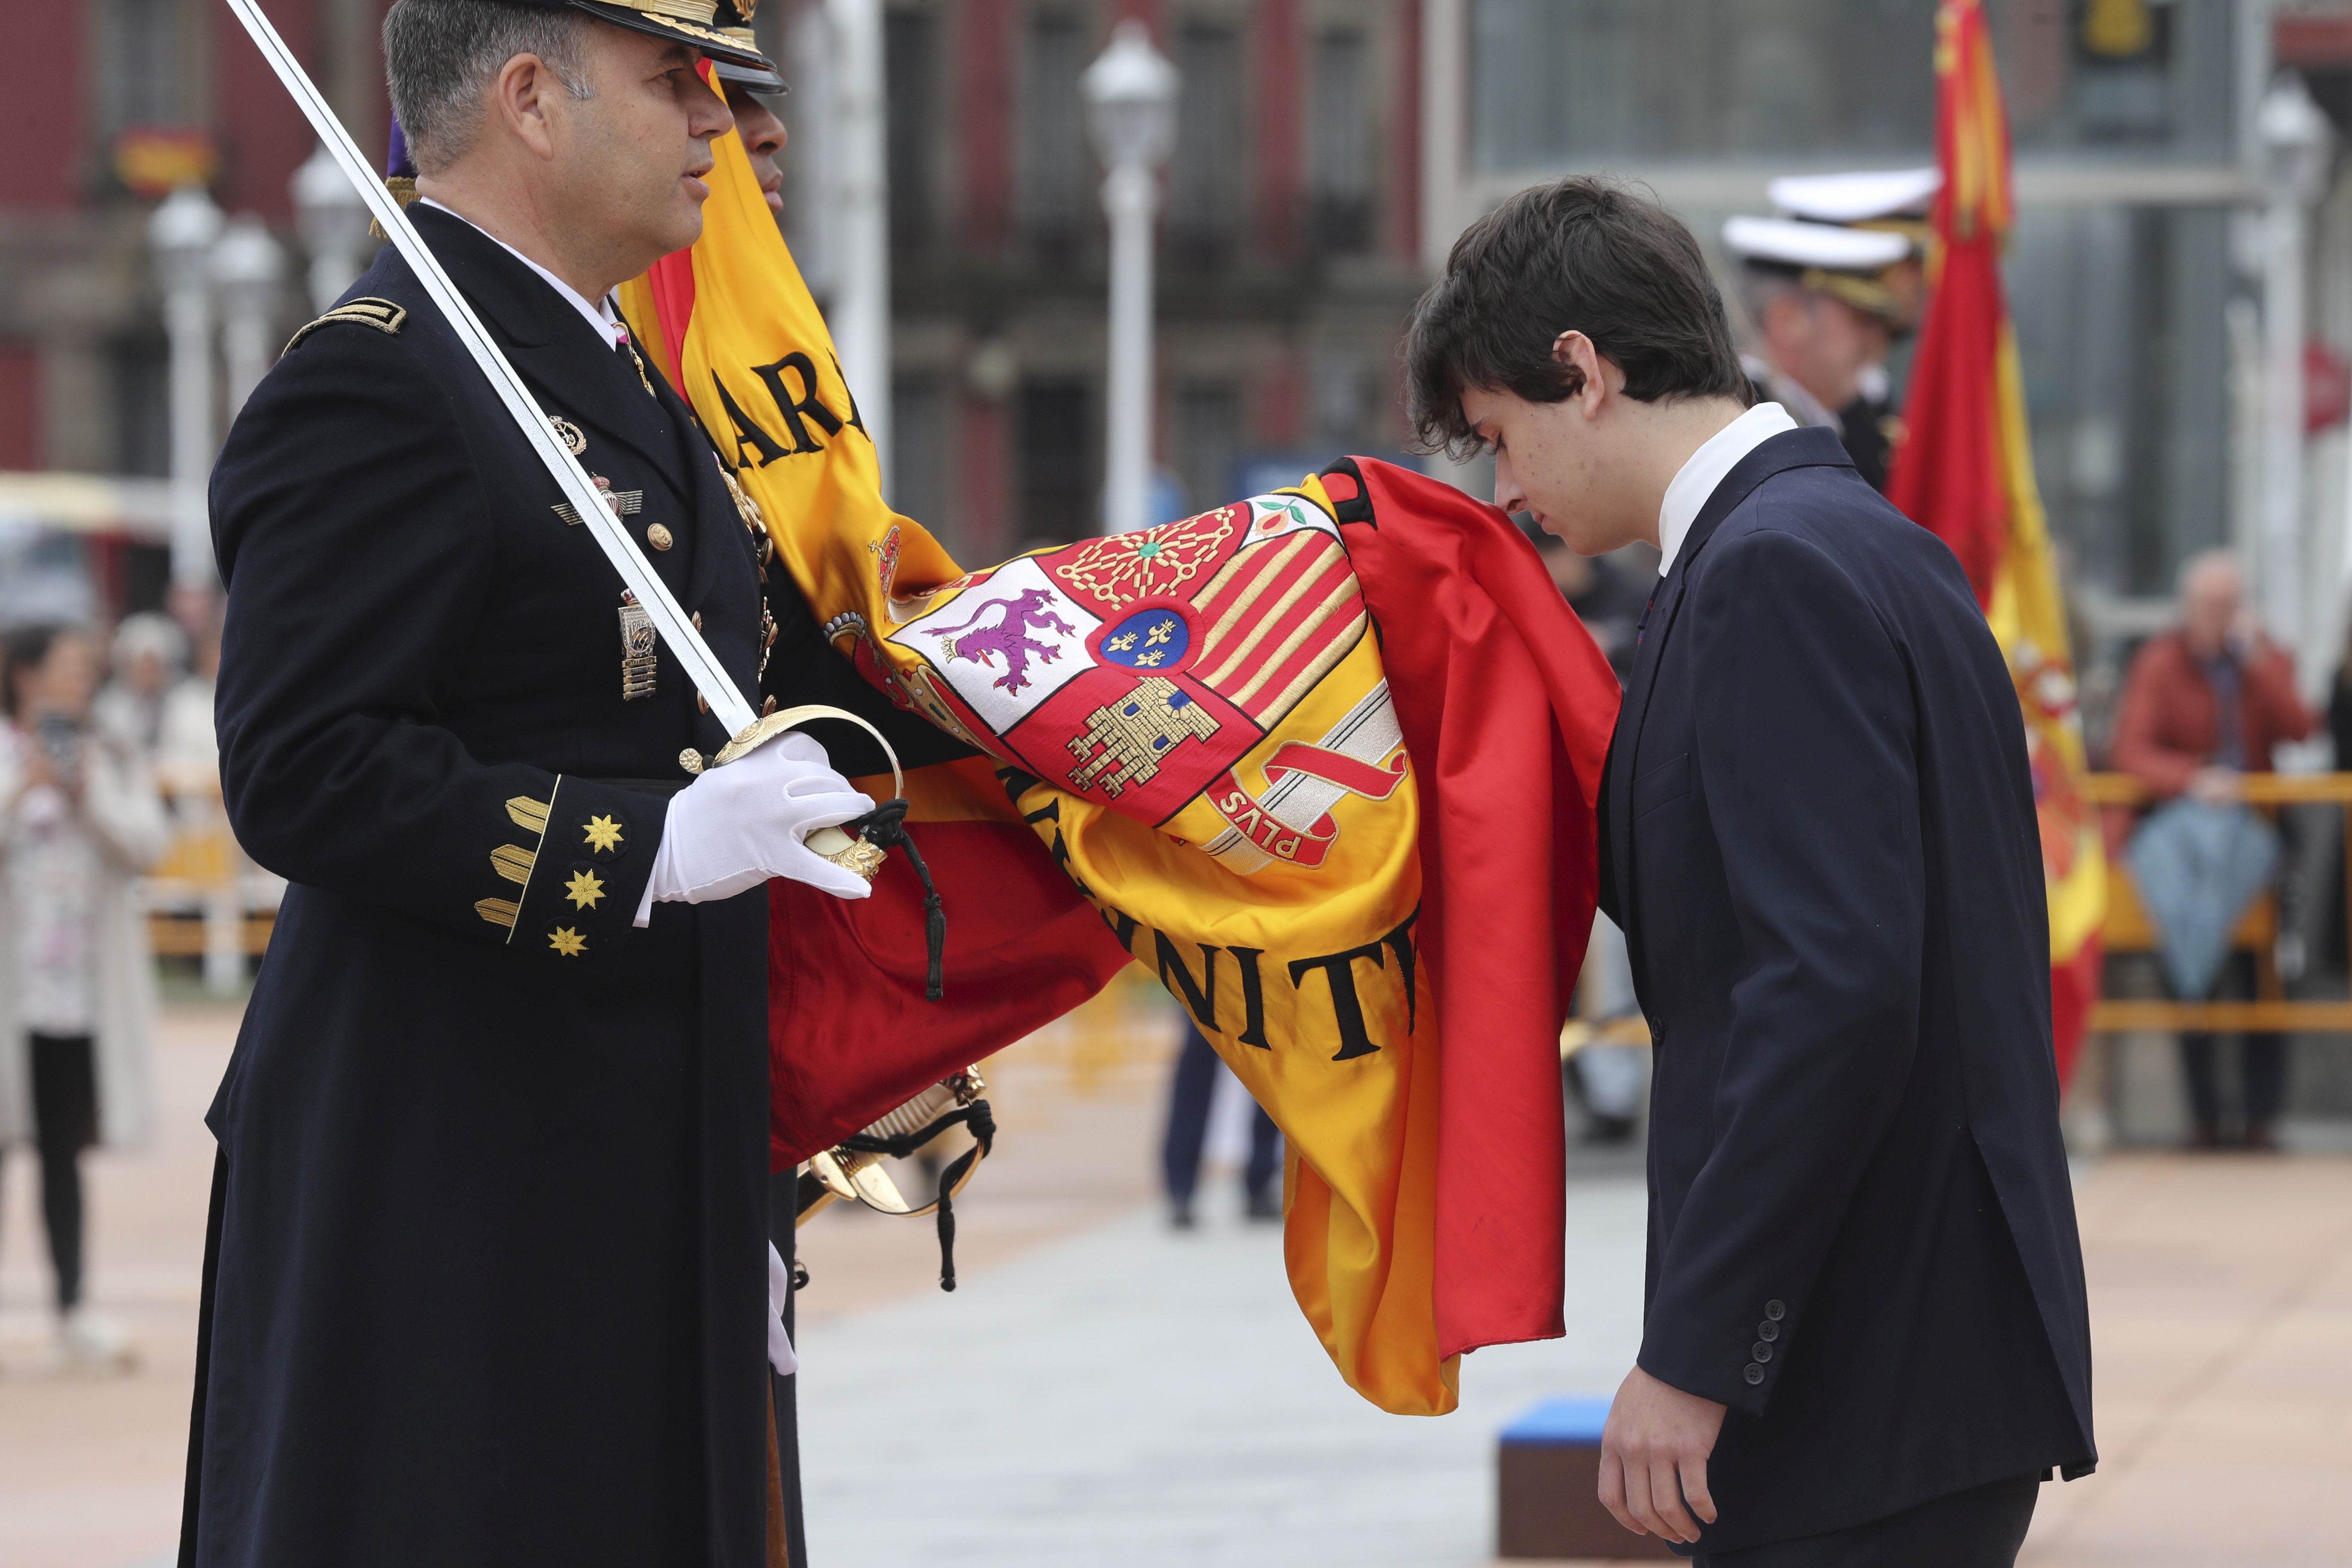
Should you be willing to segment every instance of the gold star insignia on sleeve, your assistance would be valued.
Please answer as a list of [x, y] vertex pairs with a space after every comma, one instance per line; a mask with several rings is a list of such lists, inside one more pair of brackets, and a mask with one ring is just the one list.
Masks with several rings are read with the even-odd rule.
[[602, 881], [593, 870], [583, 870], [570, 878], [567, 884], [567, 895], [578, 909], [592, 909], [604, 896]]
[[622, 827], [611, 816], [600, 816], [590, 818], [585, 825], [585, 842], [592, 848], [600, 851], [609, 851], [618, 847], [623, 841]]
[[551, 945], [557, 953], [563, 956], [578, 956], [585, 951], [586, 942], [578, 932], [569, 928], [556, 928], [550, 933]]

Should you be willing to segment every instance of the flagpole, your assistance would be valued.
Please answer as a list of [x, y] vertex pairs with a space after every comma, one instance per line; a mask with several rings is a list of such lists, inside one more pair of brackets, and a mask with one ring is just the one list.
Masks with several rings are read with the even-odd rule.
[[443, 314], [547, 470], [730, 734], [740, 737], [758, 722], [757, 714], [605, 503], [579, 461], [556, 436], [548, 417], [409, 221], [255, 0], [226, 0], [330, 153]]

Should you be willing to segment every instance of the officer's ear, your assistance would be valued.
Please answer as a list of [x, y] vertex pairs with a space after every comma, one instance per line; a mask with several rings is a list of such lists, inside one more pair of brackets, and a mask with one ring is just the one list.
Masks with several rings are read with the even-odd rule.
[[554, 100], [568, 94], [559, 75], [538, 56], [526, 53], [511, 57], [495, 76], [487, 96], [485, 130], [500, 129], [519, 141], [535, 158], [552, 162], [556, 153], [556, 138], [551, 118]]

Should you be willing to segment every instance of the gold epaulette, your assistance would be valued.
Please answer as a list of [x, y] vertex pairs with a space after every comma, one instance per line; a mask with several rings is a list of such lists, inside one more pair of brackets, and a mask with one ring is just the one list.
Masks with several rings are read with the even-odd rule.
[[372, 297], [353, 300], [331, 310], [299, 329], [289, 342], [282, 353], [290, 354], [314, 331], [331, 323], [350, 322], [365, 325], [389, 335], [397, 333], [402, 330], [408, 313], [405, 308], [385, 300]]

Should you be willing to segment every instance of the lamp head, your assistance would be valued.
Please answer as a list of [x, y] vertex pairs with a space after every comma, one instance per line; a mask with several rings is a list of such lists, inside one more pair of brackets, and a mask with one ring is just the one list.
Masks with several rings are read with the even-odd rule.
[[1165, 162], [1173, 148], [1179, 72], [1153, 45], [1147, 26], [1132, 18], [1118, 24], [1108, 45], [1083, 74], [1081, 83], [1098, 153], [1106, 165], [1114, 168], [1131, 165], [1155, 167]]

